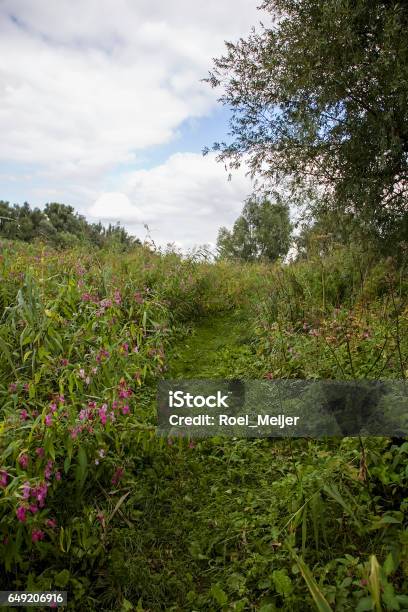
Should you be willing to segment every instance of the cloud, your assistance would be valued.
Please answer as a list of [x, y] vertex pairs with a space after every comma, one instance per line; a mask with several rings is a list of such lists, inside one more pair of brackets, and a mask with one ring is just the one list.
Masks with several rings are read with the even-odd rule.
[[250, 27], [255, 17], [255, 6], [246, 0], [208, 0], [205, 4], [174, 0], [170, 3], [164, 0], [61, 0], [54, 2], [39, 0], [3, 0], [0, 11], [0, 160], [37, 163], [46, 168], [51, 176], [66, 178], [100, 177], [116, 164], [133, 162], [140, 150], [168, 142], [175, 134], [179, 125], [188, 118], [206, 115], [215, 104], [215, 96], [208, 86], [200, 82], [211, 65], [211, 57], [222, 50], [224, 37], [235, 37]]
[[[50, 200], [73, 204], [83, 214], [132, 225], [140, 236], [143, 221], [151, 226], [159, 241], [176, 240], [184, 244], [214, 241], [218, 225], [232, 221], [248, 191], [248, 181], [240, 173], [228, 184], [223, 168], [216, 165], [212, 156], [203, 159], [198, 153], [173, 155], [165, 163], [150, 169], [138, 170], [154, 146], [156, 151], [172, 142], [177, 143], [181, 125], [208, 117], [217, 105], [215, 92], [201, 80], [212, 66], [212, 58], [224, 52], [224, 41], [246, 35], [259, 18], [254, 0], [208, 0], [204, 3], [186, 0], [86, 0], [0, 0], [0, 162], [4, 167], [2, 174], [8, 177], [1, 197], [41, 205]], [[196, 151], [209, 142], [199, 142]], [[126, 175], [121, 174], [124, 168], [131, 169]]]
[[155, 241], [163, 246], [168, 242], [175, 242], [187, 248], [206, 243], [215, 244], [218, 230], [221, 225], [231, 225], [242, 210], [243, 200], [251, 193], [251, 181], [245, 175], [245, 169], [234, 172], [230, 181], [222, 165], [216, 163], [214, 153], [202, 158], [201, 154], [190, 153], [178, 153], [171, 156], [165, 163], [148, 170], [141, 170], [128, 173], [122, 177], [122, 192], [101, 194], [89, 211], [89, 215], [104, 222], [115, 222], [120, 219], [132, 233], [143, 238], [143, 225], [147, 224]]

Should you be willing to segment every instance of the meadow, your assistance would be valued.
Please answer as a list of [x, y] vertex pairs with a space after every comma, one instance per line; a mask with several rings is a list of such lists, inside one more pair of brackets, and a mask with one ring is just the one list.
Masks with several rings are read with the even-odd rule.
[[161, 378], [196, 378], [405, 379], [408, 373], [408, 282], [403, 262], [358, 249], [335, 248], [291, 264], [210, 262], [136, 246], [129, 251], [73, 248], [61, 251], [46, 246], [3, 240], [0, 258], [0, 590], [68, 590], [68, 610], [210, 611], [323, 611], [408, 610], [407, 442], [385, 438], [275, 439], [163, 439], [156, 435], [156, 387]]

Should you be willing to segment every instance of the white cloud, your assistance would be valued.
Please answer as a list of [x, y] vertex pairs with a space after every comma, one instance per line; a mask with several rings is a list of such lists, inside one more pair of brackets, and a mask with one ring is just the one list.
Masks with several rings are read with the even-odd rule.
[[216, 163], [214, 153], [204, 157], [198, 154], [188, 153], [178, 153], [171, 156], [165, 163], [150, 170], [142, 170], [129, 173], [122, 179], [122, 193], [117, 194], [107, 193], [100, 196], [88, 213], [97, 220], [115, 222], [120, 219], [134, 234], [143, 237], [143, 225], [147, 224], [156, 243], [163, 245], [169, 242], [175, 242], [188, 248], [205, 243], [215, 243], [218, 229], [222, 224], [230, 226], [241, 212], [243, 201], [251, 191], [251, 182], [245, 175], [244, 169], [234, 172], [230, 182], [222, 165]]
[[55, 176], [86, 177], [90, 174], [101, 175], [115, 164], [132, 161], [137, 151], [170, 141], [183, 119], [206, 115], [215, 104], [215, 96], [208, 86], [200, 82], [211, 66], [211, 58], [222, 50], [224, 38], [233, 38], [250, 28], [255, 18], [255, 4], [248, 0], [208, 0], [205, 4], [174, 0], [170, 2], [163, 0], [60, 0], [56, 3], [45, 0], [3, 0], [0, 9], [0, 160], [38, 163], [48, 167]]
[[[173, 155], [165, 163], [150, 170], [139, 170], [117, 179], [120, 165], [130, 168], [142, 159], [149, 147], [166, 144], [176, 136], [182, 122], [206, 116], [215, 108], [217, 94], [200, 81], [212, 66], [212, 58], [224, 52], [224, 40], [234, 40], [247, 33], [259, 18], [255, 0], [207, 0], [201, 3], [185, 0], [31, 0], [0, 0], [0, 163], [5, 162], [9, 186], [13, 183], [11, 164], [16, 167], [16, 175], [26, 193], [25, 198], [37, 205], [51, 200], [72, 203], [84, 214], [92, 212], [95, 216], [131, 224], [146, 222], [158, 231], [159, 241], [176, 240], [185, 245], [215, 240], [217, 226], [232, 221], [248, 192], [248, 182], [239, 172], [229, 184], [223, 168], [216, 165], [211, 156], [204, 159], [196, 154]], [[29, 173], [22, 170], [29, 165]]]

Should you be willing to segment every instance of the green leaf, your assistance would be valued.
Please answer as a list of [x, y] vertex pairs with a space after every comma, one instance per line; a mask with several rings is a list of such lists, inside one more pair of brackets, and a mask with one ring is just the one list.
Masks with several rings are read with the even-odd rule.
[[295, 555], [295, 558], [299, 568], [306, 583], [315, 603], [318, 611], [321, 612], [332, 612], [332, 609], [328, 603], [314, 578], [310, 570], [304, 561], [300, 558]]
[[358, 604], [356, 608], [356, 612], [365, 612], [373, 610], [374, 606], [371, 596], [366, 596], [361, 599]]
[[62, 588], [66, 586], [69, 580], [70, 576], [70, 572], [66, 569], [64, 569], [56, 575], [55, 574], [54, 581], [55, 585]]
[[226, 606], [228, 602], [228, 598], [226, 594], [221, 588], [219, 584], [218, 583], [213, 585], [212, 586], [210, 592], [212, 596], [215, 600], [220, 606]]

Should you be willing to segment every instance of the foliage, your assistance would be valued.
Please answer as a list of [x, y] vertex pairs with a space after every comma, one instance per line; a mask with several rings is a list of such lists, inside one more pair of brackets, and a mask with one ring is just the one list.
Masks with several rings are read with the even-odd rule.
[[27, 242], [38, 240], [44, 241], [58, 248], [65, 248], [72, 247], [85, 243], [100, 247], [115, 246], [124, 249], [134, 244], [140, 244], [140, 241], [133, 238], [119, 225], [109, 225], [107, 229], [100, 223], [89, 224], [84, 217], [75, 212], [73, 207], [57, 203], [47, 203], [42, 211], [38, 208], [31, 208], [27, 202], [21, 206], [17, 205], [11, 206], [8, 202], [0, 201], [0, 236], [10, 239], [17, 239]]
[[299, 197], [299, 192], [314, 193], [317, 211], [338, 211], [349, 216], [359, 234], [377, 240], [390, 250], [406, 238], [407, 230], [408, 117], [407, 112], [408, 78], [407, 5], [398, 1], [302, 0], [264, 0], [260, 8], [266, 12], [264, 23], [248, 37], [235, 43], [228, 43], [225, 55], [215, 60], [214, 69], [207, 80], [212, 87], [221, 89], [221, 102], [232, 109], [231, 133], [233, 142], [215, 144], [220, 159], [236, 167], [245, 157], [252, 172], [265, 178], [281, 181]]
[[378, 261], [368, 253], [336, 251], [325, 257], [284, 265], [197, 262], [171, 253], [159, 255], [141, 246], [119, 258], [108, 252], [76, 248], [61, 252], [39, 245], [3, 242], [0, 263], [2, 317], [0, 331], [0, 521], [1, 589], [67, 589], [70, 610], [274, 610], [301, 611], [315, 607], [344, 611], [407, 609], [407, 444], [392, 445], [388, 439], [342, 439], [320, 440], [165, 439], [155, 436], [157, 380], [162, 377], [340, 377], [380, 377], [401, 378], [407, 369], [407, 284], [405, 271], [392, 260]]
[[220, 228], [218, 236], [217, 245], [220, 257], [236, 259], [246, 261], [253, 261], [260, 260], [273, 261], [287, 254], [290, 245], [291, 225], [289, 218], [289, 209], [287, 205], [279, 201], [272, 203], [266, 198], [257, 198], [253, 196], [246, 201], [241, 216], [235, 222], [231, 233], [224, 227]]

